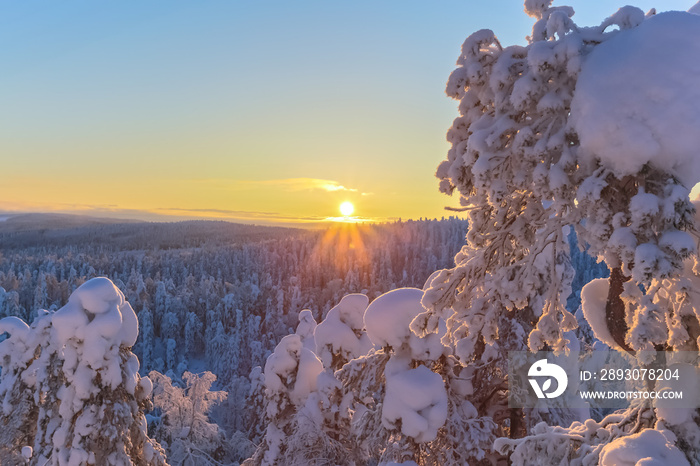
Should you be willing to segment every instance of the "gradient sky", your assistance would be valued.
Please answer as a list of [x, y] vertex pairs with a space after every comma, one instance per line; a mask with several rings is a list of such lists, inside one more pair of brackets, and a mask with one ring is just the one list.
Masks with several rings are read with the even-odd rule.
[[[54, 211], [161, 220], [201, 217], [260, 223], [315, 222], [338, 215], [338, 205], [347, 199], [355, 204], [357, 216], [377, 220], [442, 216], [446, 205], [456, 206], [458, 200], [439, 194], [433, 173], [448, 149], [443, 137], [456, 113], [456, 103], [444, 96], [444, 85], [466, 36], [481, 28], [493, 29], [503, 44], [524, 43], [532, 25], [519, 0], [462, 1], [344, 1], [127, 0], [113, 1], [77, 0], [3, 0], [0, 9], [0, 211]], [[596, 25], [627, 1], [579, 0], [563, 2], [574, 6], [579, 25]], [[636, 1], [641, 9], [688, 9], [694, 0]]]

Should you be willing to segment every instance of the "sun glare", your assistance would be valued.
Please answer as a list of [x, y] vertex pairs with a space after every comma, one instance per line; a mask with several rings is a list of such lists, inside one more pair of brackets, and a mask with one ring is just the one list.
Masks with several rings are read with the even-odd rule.
[[347, 202], [343, 202], [340, 206], [340, 211], [343, 216], [347, 217], [353, 214], [354, 210], [354, 206], [351, 202], [345, 201]]

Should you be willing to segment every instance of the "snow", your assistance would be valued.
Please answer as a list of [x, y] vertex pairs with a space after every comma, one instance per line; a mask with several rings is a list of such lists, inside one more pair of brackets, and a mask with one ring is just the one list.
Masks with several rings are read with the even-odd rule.
[[628, 263], [633, 262], [635, 250], [637, 246], [637, 240], [635, 235], [630, 227], [623, 226], [615, 228], [608, 241], [608, 248], [618, 254], [623, 263]]
[[69, 298], [69, 303], [74, 303], [93, 314], [103, 314], [109, 312], [114, 305], [119, 306], [124, 303], [124, 297], [120, 290], [106, 277], [97, 277], [86, 282], [77, 289]]
[[311, 311], [307, 309], [305, 309], [300, 312], [298, 319], [299, 323], [298, 324], [295, 333], [300, 336], [302, 342], [304, 347], [312, 351], [316, 351], [314, 337], [314, 333], [318, 323], [315, 320]]
[[640, 192], [631, 198], [629, 207], [630, 211], [630, 221], [632, 225], [637, 225], [642, 226], [646, 223], [659, 212], [660, 204], [660, 199], [655, 195], [650, 193], [646, 193], [640, 188]]
[[87, 281], [71, 294], [68, 303], [53, 315], [52, 320], [56, 338], [59, 344], [64, 345], [69, 339], [74, 338], [84, 340], [85, 354], [94, 366], [99, 366], [104, 354], [112, 347], [122, 345], [128, 347], [133, 346], [138, 335], [138, 321], [135, 313], [129, 303], [125, 301], [124, 296], [108, 278], [98, 277]]
[[264, 371], [265, 375], [265, 384], [267, 388], [271, 390], [280, 391], [285, 387], [281, 376], [285, 378], [297, 367], [299, 358], [298, 354], [302, 347], [299, 335], [288, 335], [282, 339], [275, 349], [274, 353], [269, 356], [266, 362]]
[[669, 438], [674, 434], [650, 429], [646, 429], [636, 434], [619, 438], [606, 445], [602, 450], [600, 457], [600, 466], [665, 466], [669, 465], [680, 466], [690, 466], [685, 456]]
[[426, 290], [430, 287], [434, 279], [443, 272], [444, 269], [438, 269], [431, 274], [425, 282], [422, 289], [425, 291]]
[[[125, 464], [131, 453], [120, 449], [119, 444], [105, 446], [106, 451], [98, 454], [101, 460], [95, 460], [96, 451], [90, 446], [108, 437], [123, 436], [142, 443], [149, 443], [142, 411], [152, 386], [150, 380], [138, 377], [139, 360], [129, 349], [134, 343], [138, 334], [138, 325], [135, 313], [117, 287], [107, 278], [95, 278], [84, 283], [71, 294], [66, 305], [54, 313], [41, 310], [30, 328], [16, 316], [0, 320], [0, 332], [8, 332], [11, 336], [0, 344], [0, 359], [3, 365], [0, 393], [3, 397], [3, 409], [12, 398], [8, 394], [17, 380], [21, 380], [28, 390], [35, 392], [33, 399], [37, 404], [38, 418], [27, 422], [36, 422], [34, 447], [22, 447], [22, 453], [26, 458], [37, 457], [39, 464], [51, 457], [61, 464]], [[151, 457], [157, 451], [161, 462], [160, 447], [153, 443]]]
[[653, 274], [655, 273], [663, 277], [669, 274], [672, 268], [670, 264], [659, 247], [653, 243], [646, 243], [638, 245], [635, 250], [634, 263], [635, 265], [632, 271], [632, 276], [635, 281], [640, 282], [644, 282], [650, 279]]
[[0, 335], [4, 333], [8, 333], [11, 337], [14, 336], [20, 339], [24, 339], [24, 335], [25, 337], [29, 331], [29, 327], [24, 321], [19, 318], [14, 316], [9, 316], [11, 317], [6, 317], [0, 320]]
[[682, 257], [685, 257], [692, 253], [696, 252], [696, 245], [692, 237], [687, 232], [675, 230], [666, 232], [660, 237], [659, 244], [663, 247], [665, 247], [671, 250], [676, 254]]
[[690, 13], [697, 14], [695, 15], [700, 15], [700, 0], [699, 2], [692, 6], [688, 11]]
[[316, 352], [326, 368], [332, 366], [333, 354], [339, 354], [346, 360], [353, 359], [367, 353], [372, 348], [372, 343], [364, 330], [364, 321], [363, 317], [369, 301], [365, 294], [350, 294], [343, 297], [338, 305], [331, 309], [324, 320], [315, 328], [314, 335]]
[[668, 367], [672, 372], [678, 370], [678, 379], [661, 380], [657, 382], [656, 389], [661, 392], [666, 391], [678, 391], [683, 394], [683, 398], [679, 399], [663, 398], [658, 398], [654, 400], [654, 404], [657, 416], [664, 421], [667, 426], [679, 425], [692, 421], [695, 411], [700, 405], [700, 396], [697, 389], [700, 385], [700, 370], [692, 364], [684, 363], [670, 364]]
[[395, 428], [400, 419], [401, 432], [405, 435], [412, 437], [418, 442], [428, 442], [433, 440], [437, 437], [438, 431], [445, 423], [447, 418], [447, 393], [441, 376], [422, 365], [414, 369], [403, 369], [401, 361], [392, 360], [388, 364], [385, 372], [386, 378], [386, 391], [382, 413], [382, 422], [385, 427], [390, 429]]
[[[302, 405], [310, 393], [316, 390], [316, 379], [323, 369], [323, 365], [313, 352], [304, 347], [299, 335], [293, 334], [284, 337], [276, 347], [274, 353], [269, 356], [265, 365], [264, 372], [266, 389], [273, 393], [283, 393], [288, 391], [290, 400], [297, 406]], [[290, 380], [294, 380], [290, 388], [288, 386]]]
[[[174, 384], [168, 376], [152, 371], [150, 374], [153, 380], [153, 406], [159, 413], [159, 420], [155, 421], [154, 430], [160, 431], [162, 436], [168, 440], [171, 459], [187, 457], [188, 452], [195, 451], [206, 452], [213, 451], [221, 434], [219, 427], [210, 421], [209, 415], [213, 406], [219, 404], [227, 399], [227, 393], [222, 391], [215, 391], [211, 389], [217, 378], [212, 372], [205, 371], [201, 374], [194, 374], [185, 370], [182, 376], [182, 380]], [[189, 463], [211, 466], [210, 462], [199, 459], [195, 455]]]
[[412, 333], [409, 327], [414, 318], [425, 310], [421, 304], [421, 300], [423, 296], [423, 291], [416, 288], [400, 288], [386, 293], [375, 299], [367, 308], [364, 315], [364, 319], [369, 337], [376, 346], [382, 347], [389, 346], [396, 349], [409, 340]]
[[687, 130], [690, 123], [700, 121], [700, 87], [696, 84], [700, 71], [700, 17], [684, 12], [664, 12], [651, 17], [635, 28], [624, 30], [595, 48], [583, 63], [571, 105], [571, 123], [580, 138], [580, 154], [583, 159], [598, 158], [603, 166], [613, 171], [618, 178], [637, 173], [648, 163], [677, 177], [682, 184], [689, 189], [700, 180], [700, 159], [697, 155], [697, 149], [700, 145], [700, 132]]
[[290, 399], [297, 405], [302, 404], [306, 399], [310, 393], [316, 389], [316, 382], [318, 375], [322, 372], [323, 366], [314, 353], [305, 348], [302, 348], [299, 361], [295, 384], [290, 393]]
[[421, 337], [412, 332], [409, 337], [409, 345], [412, 357], [417, 360], [430, 361], [434, 361], [450, 352], [449, 347], [443, 343], [443, 339], [447, 333], [447, 323], [445, 318], [439, 317], [437, 320], [437, 333], [429, 333]]
[[552, 0], [524, 0], [524, 9], [526, 13], [530, 16], [538, 18], [542, 16], [543, 12], [551, 6]]
[[139, 385], [143, 391], [145, 397], [150, 397], [153, 390], [153, 384], [149, 377], [144, 377], [139, 381]]
[[584, 286], [581, 292], [581, 305], [584, 317], [589, 324], [596, 338], [610, 347], [618, 350], [619, 346], [614, 340], [608, 329], [606, 321], [606, 305], [609, 288], [609, 283], [607, 278], [594, 279]]
[[[52, 338], [58, 347], [62, 347], [65, 358], [64, 370], [68, 381], [72, 383], [78, 398], [84, 400], [96, 393], [99, 388], [92, 383], [99, 371], [102, 382], [114, 389], [123, 381], [119, 355], [119, 347], [132, 347], [138, 335], [138, 320], [129, 303], [125, 301], [124, 296], [108, 278], [98, 277], [88, 281], [76, 289], [70, 297], [67, 304], [51, 316], [53, 327]], [[133, 395], [137, 383], [138, 359], [132, 358], [127, 365], [126, 376], [126, 387], [129, 393]]]

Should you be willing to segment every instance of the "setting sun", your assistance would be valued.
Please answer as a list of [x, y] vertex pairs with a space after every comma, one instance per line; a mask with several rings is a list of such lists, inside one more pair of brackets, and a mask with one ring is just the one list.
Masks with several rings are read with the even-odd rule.
[[353, 214], [354, 210], [354, 207], [352, 203], [348, 201], [344, 202], [340, 205], [340, 211], [343, 216], [347, 217]]

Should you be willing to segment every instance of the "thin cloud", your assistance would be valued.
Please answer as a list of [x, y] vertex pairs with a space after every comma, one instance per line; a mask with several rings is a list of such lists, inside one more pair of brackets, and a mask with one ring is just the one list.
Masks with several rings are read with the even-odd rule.
[[380, 220], [366, 217], [353, 216], [355, 217], [327, 217], [323, 220], [327, 222], [342, 223], [352, 223], [350, 224], [359, 223], [374, 223]]
[[55, 203], [51, 204], [45, 203], [30, 203], [22, 202], [2, 201], [0, 204], [0, 210], [11, 212], [20, 212], [71, 211], [96, 210], [97, 209], [105, 211], [120, 210], [116, 204], [102, 204], [98, 205], [77, 203]]
[[203, 208], [199, 209], [191, 208], [159, 208], [153, 210], [164, 212], [175, 212], [196, 214], [198, 216], [205, 215], [213, 215], [236, 219], [241, 219], [262, 220], [287, 223], [289, 222], [302, 223], [335, 223], [339, 222], [344, 223], [367, 223], [380, 221], [380, 219], [374, 218], [356, 216], [350, 217], [333, 217], [311, 216], [294, 216], [286, 215], [276, 212], [249, 211], [218, 209], [212, 208]]
[[287, 191], [295, 192], [302, 191], [321, 190], [329, 192], [335, 192], [339, 191], [346, 192], [359, 192], [354, 188], [349, 188], [342, 185], [338, 181], [313, 178], [289, 178], [287, 179], [280, 179], [253, 181], [244, 181], [245, 184], [267, 186], [274, 186]]
[[194, 180], [195, 182], [210, 185], [217, 185], [224, 188], [234, 190], [241, 190], [272, 187], [289, 192], [317, 191], [359, 193], [364, 196], [373, 194], [371, 193], [360, 193], [357, 188], [347, 187], [336, 181], [332, 180], [313, 178], [287, 178], [286, 179], [252, 180], [205, 179]]
[[66, 214], [147, 221], [172, 221], [194, 219], [209, 219], [249, 221], [264, 224], [288, 224], [292, 223], [305, 224], [318, 224], [326, 222], [326, 217], [318, 216], [301, 216], [285, 215], [278, 212], [263, 211], [230, 210], [211, 208], [186, 208], [170, 207], [137, 209], [119, 208], [113, 205], [68, 204], [59, 202], [55, 205], [4, 203], [0, 202], [0, 215], [15, 215], [25, 213], [49, 213]]
[[[380, 220], [362, 217], [332, 217], [312, 215], [291, 215], [273, 211], [237, 210], [210, 208], [161, 207], [138, 209], [121, 208], [113, 204], [97, 204], [57, 203], [53, 205], [0, 202], [0, 214], [7, 215], [13, 215], [21, 213], [57, 213], [142, 221], [174, 221], [194, 219], [212, 219], [249, 222], [272, 225], [295, 224], [306, 227], [321, 227], [330, 223], [366, 223]], [[329, 191], [353, 191], [333, 181], [313, 179], [289, 179], [285, 180], [266, 180], [255, 183], [263, 185], [280, 185], [279, 181], [284, 181], [283, 186], [290, 190], [314, 189]]]
[[259, 219], [292, 222], [315, 222], [324, 220], [326, 217], [314, 216], [294, 216], [286, 215], [276, 212], [232, 210], [209, 208], [182, 208], [173, 207], [169, 208], [158, 208], [153, 210], [164, 213], [167, 212], [174, 213], [174, 212], [194, 214], [199, 217], [203, 215], [226, 216], [224, 217], [243, 219]]

